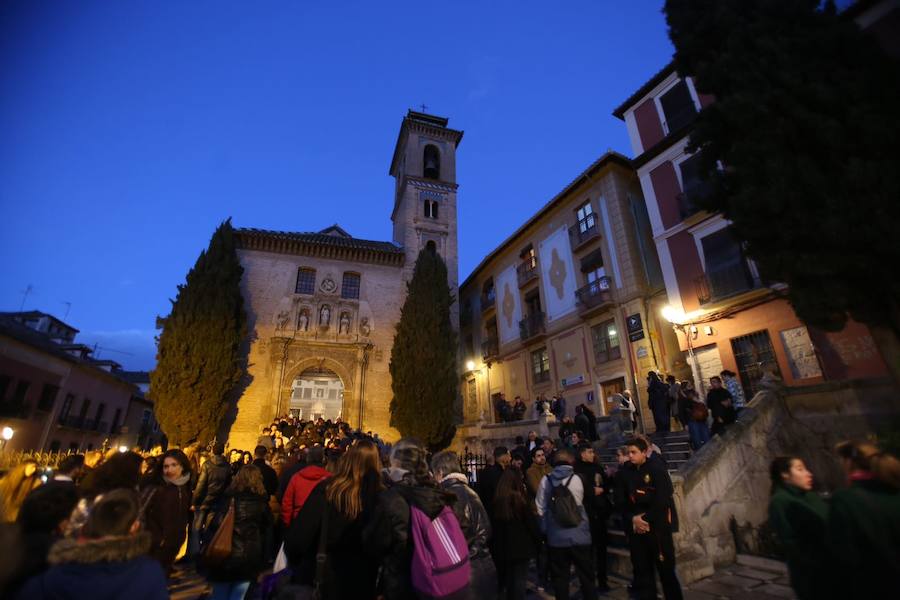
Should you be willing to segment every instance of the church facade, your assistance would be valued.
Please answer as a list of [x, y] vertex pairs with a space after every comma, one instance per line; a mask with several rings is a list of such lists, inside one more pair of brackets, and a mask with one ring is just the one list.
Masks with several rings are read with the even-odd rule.
[[[336, 224], [318, 232], [284, 232], [246, 228], [236, 229], [238, 255], [244, 270], [242, 282], [250, 335], [248, 384], [238, 401], [228, 438], [232, 447], [254, 447], [261, 426], [270, 423], [273, 418], [290, 413], [306, 419], [319, 416], [342, 419], [363, 430], [371, 430], [390, 440], [400, 436], [390, 425], [391, 380], [389, 365], [394, 334], [418, 252], [425, 247], [440, 254], [447, 264], [450, 291], [457, 296], [458, 276], [457, 245], [457, 194], [455, 153], [464, 133], [449, 128], [447, 119], [410, 110], [402, 121], [389, 172], [396, 182], [391, 214], [393, 238], [390, 242], [356, 239]], [[458, 327], [458, 310], [453, 308], [454, 327]]]

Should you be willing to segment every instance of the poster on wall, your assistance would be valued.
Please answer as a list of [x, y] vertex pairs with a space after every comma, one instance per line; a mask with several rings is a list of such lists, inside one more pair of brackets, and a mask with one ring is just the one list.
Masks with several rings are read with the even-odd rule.
[[510, 266], [495, 278], [496, 302], [498, 333], [501, 345], [519, 339], [519, 323], [523, 317], [520, 303], [517, 276], [515, 266]]
[[822, 376], [822, 372], [806, 327], [802, 326], [779, 332], [786, 352], [793, 379], [804, 379]]
[[547, 321], [550, 322], [574, 311], [576, 307], [576, 275], [572, 260], [572, 255], [567, 227], [563, 226], [544, 240], [539, 243], [539, 252], [542, 281], [544, 288], [546, 304], [545, 310]]

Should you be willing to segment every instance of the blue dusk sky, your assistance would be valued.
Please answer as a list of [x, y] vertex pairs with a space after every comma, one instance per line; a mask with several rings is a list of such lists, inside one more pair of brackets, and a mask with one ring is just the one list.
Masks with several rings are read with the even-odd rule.
[[400, 122], [408, 109], [423, 104], [466, 134], [458, 150], [460, 281], [505, 238], [608, 148], [631, 156], [625, 125], [609, 113], [668, 61], [672, 54], [659, 1], [478, 2], [128, 1], [123, 2], [6, 0], [0, 4], [0, 251], [0, 310], [20, 310], [25, 289], [32, 286], [23, 306], [55, 314], [81, 330], [79, 341], [100, 345], [99, 357], [115, 359], [131, 370], [153, 368], [155, 317], [169, 313], [169, 302], [218, 223], [230, 216], [235, 226], [313, 232], [336, 222], [357, 238], [390, 240], [393, 180], [387, 173]]

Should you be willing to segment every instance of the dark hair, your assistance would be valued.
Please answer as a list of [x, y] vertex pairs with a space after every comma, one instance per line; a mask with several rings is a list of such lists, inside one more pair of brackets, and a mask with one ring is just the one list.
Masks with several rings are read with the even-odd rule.
[[59, 464], [57, 468], [57, 473], [69, 474], [78, 469], [83, 467], [85, 463], [85, 456], [82, 454], [74, 454], [65, 457]]
[[645, 452], [649, 449], [649, 445], [645, 439], [640, 437], [634, 437], [626, 440], [625, 445], [626, 447], [631, 446], [638, 448], [641, 452]]
[[266, 447], [262, 445], [257, 445], [254, 450], [254, 457], [258, 459], [265, 459], [268, 453], [268, 451]]
[[530, 455], [533, 461], [535, 455], [538, 451], [543, 452], [546, 454], [542, 446], [543, 445], [535, 445], [535, 447], [530, 451]]
[[593, 446], [588, 441], [584, 440], [582, 441], [581, 441], [577, 444], [576, 449], [579, 454], [585, 450], [592, 449], [593, 449]]
[[493, 454], [494, 459], [499, 458], [509, 453], [508, 447], [503, 446], [494, 447]]
[[566, 447], [562, 447], [557, 450], [553, 455], [553, 465], [555, 466], [563, 464], [567, 464], [570, 465], [574, 463], [575, 458], [573, 453], [570, 449]]
[[505, 469], [498, 482], [494, 502], [494, 517], [504, 520], [519, 520], [525, 518], [528, 514], [530, 504], [526, 495], [524, 480], [521, 471], [516, 468]]
[[220, 455], [224, 454], [225, 446], [224, 442], [218, 442], [218, 441], [213, 444], [212, 449], [212, 453], [215, 455]]
[[44, 534], [50, 534], [58, 527], [60, 523], [68, 518], [78, 502], [78, 496], [74, 485], [70, 483], [52, 482], [35, 488], [27, 495], [20, 509], [17, 520], [24, 533], [29, 534], [37, 533]]
[[123, 453], [116, 453], [111, 456], [86, 476], [81, 486], [81, 492], [84, 497], [90, 498], [118, 488], [135, 489], [140, 479], [140, 472], [143, 459], [140, 455], [131, 451]]
[[719, 381], [721, 384], [722, 380], [720, 376], [712, 376], [711, 378], [710, 376], [710, 381]]
[[846, 441], [839, 444], [834, 448], [839, 457], [849, 460], [856, 469], [869, 472], [879, 481], [895, 489], [900, 489], [900, 461], [894, 456], [881, 451], [876, 445], [870, 442], [858, 442]]
[[307, 449], [306, 460], [307, 465], [312, 466], [320, 466], [324, 464], [325, 456], [324, 448], [320, 446], [314, 446]]
[[516, 445], [520, 445], [524, 444], [524, 440], [523, 436], [519, 435], [515, 437], [515, 441]]
[[103, 495], [93, 506], [81, 534], [88, 538], [100, 538], [108, 536], [123, 536], [129, 533], [138, 516], [138, 497], [136, 491], [123, 489], [117, 489]]
[[171, 458], [177, 461], [181, 466], [183, 470], [182, 475], [189, 475], [191, 472], [191, 465], [189, 460], [183, 451], [179, 449], [170, 449], [161, 455], [160, 459], [157, 465], [158, 474], [155, 478], [157, 483], [164, 483], [163, 473], [164, 469], [163, 469], [166, 458]]
[[795, 460], [799, 460], [799, 458], [794, 456], [778, 456], [771, 461], [769, 471], [770, 475], [771, 487], [770, 493], [774, 493], [777, 488], [784, 485], [783, 475], [789, 473], [792, 465]]

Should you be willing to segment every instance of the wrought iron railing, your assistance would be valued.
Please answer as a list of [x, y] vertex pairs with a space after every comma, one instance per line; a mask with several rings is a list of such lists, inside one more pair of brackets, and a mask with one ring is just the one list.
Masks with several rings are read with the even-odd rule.
[[745, 260], [739, 264], [712, 269], [696, 279], [696, 284], [698, 299], [701, 305], [726, 298], [762, 286], [761, 281], [752, 274]]
[[570, 243], [573, 251], [589, 241], [600, 236], [599, 222], [597, 216], [593, 213], [588, 215], [573, 226], [569, 228]]
[[588, 310], [603, 305], [613, 303], [612, 288], [612, 279], [608, 276], [603, 276], [594, 281], [589, 283], [576, 291], [577, 304], [581, 310]]
[[537, 312], [527, 316], [519, 322], [520, 336], [521, 340], [525, 341], [538, 335], [545, 333], [545, 314], [542, 312]]
[[538, 275], [538, 264], [536, 258], [529, 258], [517, 266], [517, 277], [519, 286], [524, 285], [532, 280], [536, 279]]

